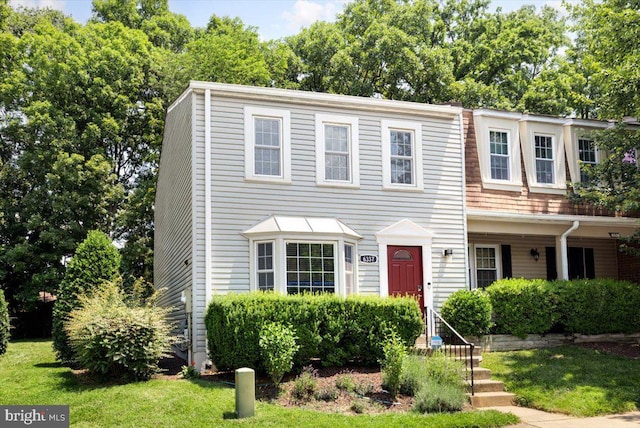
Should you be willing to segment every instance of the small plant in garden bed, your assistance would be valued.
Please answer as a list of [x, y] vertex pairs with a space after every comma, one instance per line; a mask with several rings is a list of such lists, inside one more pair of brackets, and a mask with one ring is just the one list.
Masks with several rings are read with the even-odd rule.
[[180, 373], [181, 376], [185, 379], [194, 379], [199, 377], [200, 373], [196, 370], [195, 365], [195, 361], [192, 361], [190, 365], [186, 365], [182, 366]]
[[314, 397], [318, 400], [327, 401], [334, 401], [338, 398], [339, 394], [339, 392], [337, 388], [333, 387], [323, 387], [315, 393]]
[[356, 386], [355, 382], [353, 378], [350, 373], [346, 373], [338, 376], [336, 380], [336, 387], [347, 392], [352, 392], [355, 390]]
[[306, 366], [298, 377], [294, 381], [294, 385], [292, 391], [292, 396], [295, 400], [304, 401], [310, 400], [314, 395], [317, 389], [317, 370], [312, 367], [314, 366]]

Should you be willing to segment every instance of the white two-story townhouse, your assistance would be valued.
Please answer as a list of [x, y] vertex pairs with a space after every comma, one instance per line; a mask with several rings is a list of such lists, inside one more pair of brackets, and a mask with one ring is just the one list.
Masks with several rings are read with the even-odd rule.
[[453, 291], [468, 287], [467, 238], [465, 204], [463, 113], [460, 107], [193, 81], [168, 110], [159, 171], [155, 210], [155, 252], [154, 281], [157, 288], [167, 288], [161, 303], [174, 308], [173, 319], [188, 337], [181, 355], [200, 366], [207, 360], [204, 315], [207, 303], [216, 294], [269, 290], [280, 293], [327, 292], [345, 296], [353, 293], [383, 295], [412, 294], [425, 306], [438, 307]]

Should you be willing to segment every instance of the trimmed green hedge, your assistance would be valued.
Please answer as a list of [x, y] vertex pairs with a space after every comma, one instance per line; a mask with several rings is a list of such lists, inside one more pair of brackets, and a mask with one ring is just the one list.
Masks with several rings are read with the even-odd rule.
[[331, 294], [319, 295], [279, 295], [271, 293], [254, 292], [236, 295], [214, 296], [207, 309], [205, 320], [210, 358], [219, 370], [227, 370], [246, 367], [263, 370], [264, 365], [261, 359], [259, 343], [259, 333], [266, 322], [274, 322], [293, 326], [300, 348], [295, 358], [295, 365], [300, 368], [312, 358], [320, 358], [325, 365], [341, 366], [353, 359], [360, 359], [366, 363], [376, 363], [382, 356], [383, 341], [389, 329], [395, 330], [407, 346], [413, 345], [423, 330], [423, 323], [420, 309], [416, 301], [410, 298], [383, 298], [375, 296], [351, 296], [345, 299]]
[[559, 281], [552, 283], [554, 293], [558, 296], [557, 311], [560, 315], [560, 322], [565, 332], [570, 333], [595, 334], [612, 333], [631, 333], [640, 331], [640, 285], [635, 283], [610, 280], [579, 280], [577, 281]]
[[591, 334], [640, 332], [640, 285], [635, 283], [605, 279], [562, 281], [529, 280], [521, 279], [506, 279], [497, 281], [486, 289], [493, 305], [494, 333], [510, 334], [523, 337], [529, 334], [545, 334], [550, 332]]
[[493, 316], [495, 324], [494, 332], [500, 334], [511, 334], [523, 338], [530, 334], [541, 334], [549, 332], [558, 320], [559, 316], [556, 306], [556, 298], [552, 284], [544, 280], [506, 279], [495, 282], [490, 286], [486, 290], [493, 307]]

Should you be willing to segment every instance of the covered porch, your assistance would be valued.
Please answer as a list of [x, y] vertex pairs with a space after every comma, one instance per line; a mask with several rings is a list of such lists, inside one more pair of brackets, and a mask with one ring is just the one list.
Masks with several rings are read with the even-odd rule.
[[467, 213], [469, 260], [469, 276], [472, 288], [484, 288], [497, 279], [512, 277], [552, 279], [598, 278], [628, 279], [625, 273], [626, 258], [619, 252], [619, 238], [633, 234], [638, 227], [637, 219], [621, 217], [608, 217], [541, 214], [521, 214], [471, 210]]

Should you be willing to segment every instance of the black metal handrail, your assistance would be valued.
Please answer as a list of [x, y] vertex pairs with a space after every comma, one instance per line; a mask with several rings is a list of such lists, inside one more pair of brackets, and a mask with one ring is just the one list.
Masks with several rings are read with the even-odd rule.
[[427, 306], [426, 318], [427, 346], [430, 346], [429, 340], [438, 335], [442, 340], [441, 350], [448, 358], [465, 361], [465, 377], [470, 385], [470, 392], [473, 397], [474, 393], [474, 353], [475, 345], [467, 340], [461, 335], [445, 320], [436, 311]]

